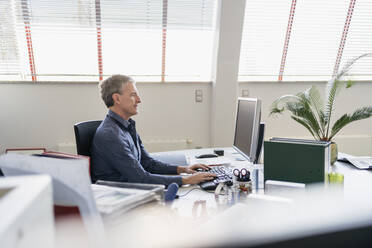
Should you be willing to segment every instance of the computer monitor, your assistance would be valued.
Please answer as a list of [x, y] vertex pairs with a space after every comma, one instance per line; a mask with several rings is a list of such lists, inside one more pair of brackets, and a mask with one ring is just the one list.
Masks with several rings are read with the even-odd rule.
[[[261, 100], [254, 98], [238, 98], [235, 131], [233, 147], [237, 151], [241, 154], [248, 160], [253, 163], [256, 163], [259, 155], [257, 151], [259, 143], [260, 124], [261, 106]], [[263, 128], [262, 131], [262, 137], [263, 135]]]

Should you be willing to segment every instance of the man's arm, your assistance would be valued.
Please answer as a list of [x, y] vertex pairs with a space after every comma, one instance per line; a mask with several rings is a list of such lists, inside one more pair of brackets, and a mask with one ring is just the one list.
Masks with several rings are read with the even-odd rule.
[[147, 171], [151, 173], [164, 174], [178, 174], [182, 172], [184, 171], [180, 171], [180, 166], [173, 165], [165, 163], [162, 162], [151, 157], [147, 151], [146, 151], [140, 138], [138, 134], [138, 136], [141, 152], [141, 163], [144, 169]]
[[[99, 138], [105, 139], [102, 143], [105, 147], [103, 149], [105, 152], [104, 156], [106, 161], [116, 169], [122, 176], [127, 182], [144, 183], [161, 184], [168, 185], [174, 182], [178, 184], [178, 185], [182, 185], [182, 178], [179, 176], [173, 176], [155, 175], [145, 170], [142, 166], [137, 160], [131, 150], [128, 141], [119, 138], [118, 136], [111, 132], [107, 132]], [[176, 166], [175, 169], [176, 172]]]

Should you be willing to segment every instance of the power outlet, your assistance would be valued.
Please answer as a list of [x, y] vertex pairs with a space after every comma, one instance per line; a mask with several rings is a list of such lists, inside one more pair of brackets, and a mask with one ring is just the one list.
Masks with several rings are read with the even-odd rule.
[[202, 90], [198, 89], [199, 90], [195, 90], [195, 102], [202, 102], [203, 100], [203, 94]]
[[249, 90], [247, 89], [243, 89], [242, 92], [242, 97], [249, 97]]

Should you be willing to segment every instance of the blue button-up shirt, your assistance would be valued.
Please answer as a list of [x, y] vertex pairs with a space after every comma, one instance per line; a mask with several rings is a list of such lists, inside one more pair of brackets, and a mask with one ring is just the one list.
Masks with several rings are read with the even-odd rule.
[[168, 185], [174, 182], [182, 186], [182, 176], [176, 176], [158, 175], [161, 174], [177, 174], [177, 166], [164, 163], [152, 158], [145, 149], [139, 136], [135, 130], [135, 123], [132, 119], [126, 120], [122, 118], [114, 112], [109, 110], [108, 114], [96, 131], [91, 148], [91, 161], [93, 169], [93, 178], [96, 180], [104, 180], [141, 183], [161, 184]]

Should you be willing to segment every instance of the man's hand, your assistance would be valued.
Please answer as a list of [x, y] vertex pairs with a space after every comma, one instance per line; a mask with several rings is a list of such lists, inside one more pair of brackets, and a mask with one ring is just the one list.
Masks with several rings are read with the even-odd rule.
[[213, 173], [204, 172], [201, 172], [182, 178], [182, 183], [185, 184], [197, 184], [204, 181], [208, 181], [213, 179], [218, 176], [217, 175]]
[[206, 171], [210, 170], [210, 167], [206, 165], [202, 164], [193, 164], [195, 165], [185, 166], [178, 166], [177, 170], [178, 174], [183, 173], [193, 174], [197, 172], [196, 170], [199, 169], [203, 169], [201, 170]]

